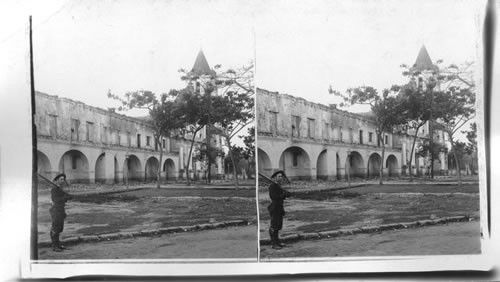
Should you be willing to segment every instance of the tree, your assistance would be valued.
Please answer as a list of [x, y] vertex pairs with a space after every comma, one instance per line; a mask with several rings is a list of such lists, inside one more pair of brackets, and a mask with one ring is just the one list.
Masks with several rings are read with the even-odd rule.
[[238, 168], [236, 164], [232, 161], [238, 159], [244, 155], [244, 148], [243, 148], [239, 146], [233, 146], [226, 156], [225, 157], [224, 161], [225, 167], [225, 171], [234, 175], [234, 171], [236, 167], [237, 172], [235, 173], [238, 173]]
[[243, 143], [245, 144], [245, 148], [243, 150], [243, 154], [245, 157], [250, 159], [255, 157], [255, 125], [251, 127], [247, 128], [247, 135], [239, 135], [238, 137], [243, 139]]
[[406, 129], [411, 129], [413, 132], [413, 138], [409, 162], [410, 183], [413, 181], [413, 175], [411, 166], [415, 149], [416, 141], [418, 138], [418, 133], [423, 126], [429, 121], [431, 113], [431, 98], [432, 92], [423, 90], [409, 85], [407, 85], [402, 87], [397, 97], [398, 97], [400, 103], [401, 115], [405, 121], [404, 125]]
[[171, 93], [177, 97], [175, 104], [178, 114], [177, 118], [183, 125], [182, 132], [191, 134], [190, 146], [187, 161], [184, 165], [184, 170], [186, 174], [187, 186], [191, 184], [189, 169], [196, 136], [198, 132], [208, 125], [209, 119], [209, 115], [206, 110], [206, 106], [210, 97], [206, 95], [203, 96], [195, 93], [192, 87], [189, 86], [179, 91], [175, 90]]
[[[417, 150], [416, 151], [416, 156], [421, 157], [425, 159], [429, 159], [432, 161], [438, 158], [440, 153], [442, 152], [446, 152], [448, 150], [445, 145], [437, 143], [430, 143], [427, 139], [424, 143], [420, 144]], [[428, 165], [429, 167], [431, 165], [427, 161]], [[429, 175], [431, 178], [431, 175], [429, 171]]]
[[[187, 115], [192, 115], [196, 118], [187, 118], [189, 124], [194, 124], [207, 126], [207, 148], [210, 148], [210, 141], [212, 132], [221, 135], [224, 139], [229, 151], [231, 151], [231, 141], [239, 132], [253, 122], [254, 118], [253, 109], [254, 105], [253, 96], [254, 92], [253, 81], [253, 62], [239, 68], [220, 71], [222, 65], [216, 65], [213, 70], [201, 72], [195, 71], [188, 72], [182, 68], [180, 72], [184, 74], [181, 78], [187, 82], [189, 88], [194, 89], [193, 94], [203, 101], [201, 111], [198, 113], [192, 111]], [[235, 177], [235, 184], [238, 188], [238, 180], [236, 176], [236, 168], [232, 171]]]
[[453, 86], [459, 86], [467, 88], [474, 89], [475, 87], [475, 83], [473, 77], [474, 69], [475, 67], [474, 62], [465, 62], [460, 64], [451, 64], [447, 66], [440, 69], [437, 76], [437, 79], [444, 82], [444, 89], [447, 89]]
[[177, 114], [175, 104], [172, 99], [173, 99], [175, 93], [161, 94], [158, 99], [156, 94], [150, 91], [142, 90], [125, 93], [123, 98], [108, 91], [107, 97], [121, 102], [121, 106], [117, 109], [120, 111], [124, 111], [132, 109], [147, 109], [149, 114], [149, 119], [148, 121], [152, 127], [154, 136], [155, 146], [155, 150], [160, 150], [160, 158], [157, 173], [157, 188], [160, 188], [161, 173], [162, 167], [163, 148], [161, 143], [164, 137], [170, 137], [171, 131], [179, 128], [183, 125], [177, 117]]
[[449, 160], [450, 160], [456, 164], [454, 166], [457, 170], [457, 175], [463, 166], [463, 162], [466, 152], [465, 147], [466, 149], [466, 143], [464, 142], [459, 141], [455, 141], [453, 146], [453, 150], [449, 153]]
[[[474, 107], [475, 103], [475, 95], [470, 88], [463, 89], [459, 87], [452, 86], [446, 91], [439, 91], [434, 93], [435, 97], [434, 98], [435, 107], [433, 107], [434, 115], [436, 121], [443, 125], [445, 133], [447, 134], [451, 145], [451, 150], [454, 154], [457, 168], [459, 168], [458, 157], [456, 154], [454, 138], [455, 133], [468, 122], [475, 117], [475, 111]], [[460, 187], [462, 183], [460, 169], [458, 169], [458, 183]]]
[[[223, 137], [230, 152], [232, 151], [232, 139], [244, 128], [254, 121], [254, 114], [253, 110], [254, 104], [254, 98], [248, 93], [227, 92], [226, 95], [213, 97], [213, 119], [214, 131], [218, 134]], [[230, 154], [233, 165], [233, 174], [235, 182], [235, 188], [239, 187], [235, 160], [233, 154]]]
[[471, 156], [472, 162], [472, 170], [474, 174], [474, 164], [476, 164], [478, 159], [477, 156], [478, 152], [477, 141], [477, 125], [475, 122], [470, 124], [470, 131], [462, 131], [462, 133], [465, 133], [468, 141], [465, 148], [466, 153]]
[[209, 170], [208, 164], [216, 161], [217, 156], [224, 156], [224, 154], [223, 150], [219, 148], [210, 147], [202, 146], [204, 147], [197, 148], [194, 154], [196, 159], [198, 159], [201, 163], [203, 167], [204, 175], [207, 182], [208, 182], [208, 168]]
[[[448, 92], [454, 92], [459, 89], [473, 93], [475, 88], [474, 77], [474, 62], [467, 62], [460, 64], [450, 64], [447, 66], [443, 66], [443, 60], [438, 60], [434, 66], [434, 67], [426, 69], [411, 67], [404, 64], [400, 66], [403, 68], [403, 75], [408, 77], [411, 79], [410, 86], [416, 86], [416, 81], [420, 81], [418, 87], [422, 88], [423, 84], [427, 85], [427, 90], [432, 94], [430, 97], [431, 104], [430, 109], [430, 120], [437, 120], [433, 113], [437, 110], [435, 109], [441, 110], [440, 106], [434, 103], [434, 88], [436, 87], [437, 91]], [[433, 130], [431, 122], [430, 139], [433, 143]], [[431, 165], [434, 165], [432, 153], [431, 156]], [[449, 131], [453, 132], [455, 126], [452, 127]], [[466, 119], [468, 120], [459, 127], [471, 120], [472, 119]], [[433, 175], [433, 167], [431, 170], [431, 175]], [[453, 142], [451, 142], [451, 146], [454, 146]]]
[[381, 95], [379, 95], [377, 90], [370, 86], [364, 86], [360, 87], [347, 89], [346, 95], [334, 90], [330, 87], [329, 92], [344, 99], [340, 105], [341, 107], [358, 104], [369, 105], [372, 113], [374, 117], [374, 121], [377, 137], [382, 148], [382, 159], [379, 172], [380, 179], [379, 184], [383, 184], [383, 163], [385, 156], [385, 146], [384, 137], [386, 133], [392, 133], [394, 126], [398, 125], [403, 123], [403, 118], [400, 111], [400, 102], [394, 95], [400, 90], [400, 86], [394, 86], [389, 89], [384, 89]]

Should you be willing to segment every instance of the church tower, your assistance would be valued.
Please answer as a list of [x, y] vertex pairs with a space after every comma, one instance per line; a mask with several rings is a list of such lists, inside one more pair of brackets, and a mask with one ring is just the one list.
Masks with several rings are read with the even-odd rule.
[[[200, 49], [193, 66], [187, 75], [189, 79], [189, 87], [192, 87], [195, 93], [202, 95], [218, 95], [218, 88], [216, 84], [216, 74], [215, 70], [211, 69], [209, 64], [202, 50]], [[194, 171], [198, 170], [209, 170], [210, 172], [207, 177], [211, 178], [214, 177], [221, 177], [223, 174], [223, 161], [222, 157], [218, 155], [215, 160], [215, 164], [212, 164], [209, 160], [208, 163], [203, 163], [197, 160], [193, 160], [195, 167]], [[221, 136], [213, 133], [213, 126], [209, 123], [199, 134], [199, 139], [204, 140], [209, 148], [212, 148], [221, 151], [223, 146]], [[210, 111], [209, 105], [207, 105], [207, 111]], [[205, 92], [209, 91], [209, 93]]]
[[[433, 63], [427, 50], [424, 44], [422, 46], [414, 64], [410, 69], [411, 73], [415, 74], [412, 78], [410, 84], [419, 88], [427, 92], [428, 87], [432, 87], [432, 91], [440, 91], [440, 84], [436, 77], [439, 72], [438, 66]], [[446, 138], [441, 126], [434, 121], [426, 122], [426, 124], [422, 130], [426, 130], [422, 134], [428, 138], [432, 138], [433, 142], [448, 146]], [[430, 167], [434, 169], [434, 173], [447, 171], [447, 156], [444, 152], [440, 152], [438, 157]]]
[[[195, 91], [200, 94], [205, 94], [207, 87], [208, 82], [213, 84], [215, 79], [216, 73], [213, 69], [211, 69], [205, 56], [202, 50], [200, 49], [193, 66], [191, 70], [188, 74], [189, 77], [193, 78], [193, 87]], [[215, 95], [217, 91], [215, 87]]]
[[418, 74], [416, 77], [411, 79], [415, 79], [417, 80], [410, 83], [417, 86], [416, 87], [420, 88], [425, 90], [429, 83], [435, 84], [436, 89], [440, 89], [434, 76], [438, 73], [439, 69], [437, 65], [433, 64], [429, 54], [424, 44], [422, 46], [418, 54], [415, 62], [411, 68], [409, 72]]

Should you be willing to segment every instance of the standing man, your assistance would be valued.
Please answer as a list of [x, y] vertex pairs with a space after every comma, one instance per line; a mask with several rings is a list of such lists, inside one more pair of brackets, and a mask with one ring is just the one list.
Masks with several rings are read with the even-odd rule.
[[284, 203], [284, 199], [291, 196], [291, 193], [282, 188], [281, 186], [284, 182], [288, 180], [284, 172], [282, 171], [276, 171], [271, 177], [274, 182], [269, 187], [269, 195], [272, 203], [268, 206], [268, 210], [270, 214], [271, 219], [271, 223], [269, 231], [270, 236], [273, 249], [280, 249], [285, 245], [280, 242], [279, 237], [279, 232], [282, 228], [283, 221], [283, 217], [285, 214], [283, 203]]
[[63, 185], [67, 185], [66, 179], [66, 175], [63, 173], [57, 175], [54, 179], [55, 184], [51, 190], [52, 207], [50, 208], [50, 212], [52, 220], [52, 227], [50, 233], [53, 251], [60, 252], [66, 248], [60, 244], [59, 235], [63, 231], [64, 227], [64, 220], [66, 216], [65, 209], [65, 203], [73, 197], [62, 189]]

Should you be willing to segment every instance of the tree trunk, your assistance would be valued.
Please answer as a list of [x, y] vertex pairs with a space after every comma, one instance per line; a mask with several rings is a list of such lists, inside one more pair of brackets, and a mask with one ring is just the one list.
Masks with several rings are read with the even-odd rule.
[[351, 180], [350, 176], [351, 170], [351, 153], [349, 153], [347, 157], [348, 164], [347, 169], [347, 173], [348, 187], [351, 188]]
[[[418, 131], [422, 125], [421, 125], [417, 127], [413, 138], [412, 147], [410, 155], [409, 168], [410, 178], [410, 182], [413, 182], [412, 163], [413, 159], [414, 151], [415, 146], [417, 137], [418, 135]], [[405, 153], [404, 151], [403, 153]]]
[[458, 185], [460, 188], [462, 185], [461, 172], [460, 167], [460, 163], [457, 155], [456, 152], [453, 139], [452, 136], [453, 135], [449, 133], [451, 132], [447, 132], [450, 140], [451, 145], [451, 149], [453, 153], [455, 159], [455, 163], [457, 171]]
[[[129, 175], [128, 177], [129, 171], [128, 161], [128, 156], [127, 156], [125, 160], [125, 178], [126, 188], [128, 191], [129, 187], [129, 181], [128, 179]], [[128, 154], [128, 152], [126, 153]]]
[[379, 140], [381, 140], [382, 148], [382, 157], [380, 166], [379, 171], [379, 185], [382, 185], [383, 183], [383, 170], [384, 164], [385, 150], [385, 146], [384, 133], [383, 130], [380, 134], [379, 132]]
[[191, 184], [190, 179], [189, 171], [189, 167], [191, 159], [192, 152], [195, 140], [195, 139], [197, 132], [202, 128], [198, 128], [200, 129], [195, 130], [193, 134], [193, 136], [191, 142], [190, 148], [188, 156], [187, 164], [185, 166], [185, 170], [187, 182], [188, 187]]
[[156, 141], [157, 141], [157, 144], [159, 144], [160, 155], [159, 162], [159, 166], [157, 172], [157, 189], [160, 189], [161, 174], [162, 168], [162, 163], [163, 151], [162, 144], [158, 141], [161, 140], [161, 136], [159, 136]]
[[224, 136], [226, 140], [227, 145], [229, 150], [229, 154], [232, 162], [233, 170], [233, 175], [235, 187], [237, 189], [239, 189], [239, 183], [237, 175], [236, 165], [234, 159], [234, 157], [232, 153], [232, 149], [229, 137], [225, 136]]
[[187, 186], [191, 185], [191, 179], [189, 175], [189, 165], [191, 162], [191, 153], [193, 152], [194, 140], [196, 137], [196, 133], [198, 133], [199, 129], [198, 129], [193, 132], [193, 137], [191, 140], [191, 145], [189, 148], [188, 160], [187, 161], [185, 166], [184, 164], [184, 171], [186, 174]]
[[382, 185], [383, 183], [383, 170], [384, 166], [385, 150], [385, 144], [383, 141], [382, 146], [382, 156], [381, 165], [379, 171], [380, 180], [379, 181], [379, 185]]

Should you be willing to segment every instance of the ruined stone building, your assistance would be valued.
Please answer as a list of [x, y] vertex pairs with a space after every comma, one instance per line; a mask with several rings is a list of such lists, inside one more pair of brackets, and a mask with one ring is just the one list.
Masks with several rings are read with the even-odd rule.
[[[191, 136], [187, 134], [170, 138], [163, 138], [159, 144], [155, 143], [153, 131], [146, 119], [131, 117], [88, 105], [81, 102], [65, 98], [37, 92], [36, 97], [36, 113], [38, 161], [38, 169], [39, 173], [51, 179], [57, 174], [63, 172], [67, 175], [68, 182], [91, 183], [124, 183], [127, 179], [141, 182], [155, 180], [158, 168], [161, 167], [161, 180], [169, 180], [182, 178], [189, 151]], [[190, 177], [202, 177], [203, 164], [193, 156], [190, 165]], [[203, 129], [195, 138], [196, 145], [193, 153], [206, 141], [206, 133]], [[200, 63], [205, 69], [209, 66], [200, 50], [202, 59], [197, 58], [193, 70], [197, 69]], [[221, 147], [220, 137], [212, 136], [210, 146]], [[223, 166], [219, 157], [216, 166], [216, 173], [221, 175]], [[164, 150], [161, 164], [160, 162], [160, 149]]]
[[[382, 140], [377, 140], [374, 124], [371, 119], [362, 115], [340, 110], [334, 107], [310, 102], [304, 99], [285, 94], [281, 94], [257, 88], [258, 169], [268, 175], [279, 169], [285, 170], [288, 177], [292, 179], [343, 179], [348, 171], [353, 177], [373, 177], [379, 174], [380, 165], [384, 164], [384, 174], [390, 176], [398, 176], [401, 171], [401, 147], [394, 143], [393, 134], [386, 134]], [[384, 160], [382, 160], [381, 147], [377, 146], [377, 142], [384, 142], [386, 149]], [[350, 155], [350, 168], [348, 165]]]
[[[409, 164], [413, 132], [386, 133], [381, 140], [377, 139], [375, 123], [370, 115], [353, 113], [338, 109], [333, 105], [328, 106], [308, 101], [301, 98], [257, 88], [256, 103], [257, 107], [257, 126], [258, 170], [268, 175], [277, 170], [284, 170], [289, 178], [310, 179], [344, 179], [347, 173], [354, 177], [368, 178], [379, 176], [379, 170], [382, 165], [384, 176], [398, 176], [409, 173], [410, 166], [414, 174], [421, 175], [428, 173], [429, 166], [427, 158], [418, 157], [415, 149], [411, 164]], [[429, 76], [428, 72], [436, 70], [426, 50], [423, 46], [414, 66], [422, 68], [421, 76], [411, 83], [417, 83], [417, 87], [421, 87]], [[447, 171], [447, 161], [445, 152], [441, 152], [435, 163], [434, 169], [441, 172]], [[425, 124], [420, 130], [416, 147], [429, 138], [429, 124]], [[443, 130], [435, 125], [434, 130], [434, 137], [435, 142], [446, 144], [447, 140]], [[383, 160], [381, 142], [385, 145], [385, 154]]]

